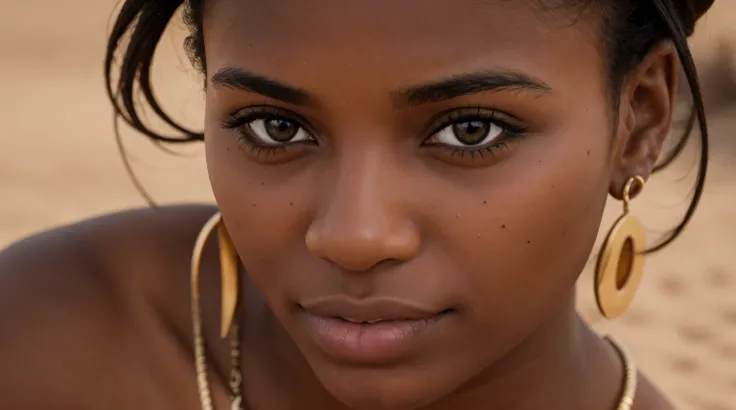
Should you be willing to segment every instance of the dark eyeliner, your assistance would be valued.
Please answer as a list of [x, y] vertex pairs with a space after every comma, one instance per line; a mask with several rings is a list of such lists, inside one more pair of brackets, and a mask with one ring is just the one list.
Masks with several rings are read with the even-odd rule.
[[[484, 161], [489, 159], [496, 160], [496, 155], [505, 149], [510, 151], [510, 146], [517, 138], [526, 135], [528, 128], [520, 124], [521, 120], [514, 116], [494, 109], [475, 107], [466, 107], [443, 112], [434, 117], [430, 124], [428, 135], [424, 140], [423, 144], [429, 148], [448, 152], [451, 158], [460, 158], [460, 160], [473, 161], [479, 160]], [[479, 121], [488, 122], [500, 127], [503, 131], [497, 140], [486, 145], [462, 147], [438, 143], [426, 142], [445, 128], [455, 124], [470, 121]], [[502, 117], [513, 118], [513, 122]]]
[[269, 118], [285, 120], [296, 123], [301, 127], [307, 130], [308, 121], [297, 114], [283, 109], [271, 106], [252, 106], [238, 110], [227, 115], [227, 117], [220, 121], [221, 127], [228, 129], [233, 129], [256, 120]]
[[232, 112], [220, 121], [221, 127], [228, 130], [235, 131], [239, 139], [250, 149], [252, 154], [260, 154], [260, 151], [266, 151], [270, 154], [274, 154], [279, 151], [283, 151], [294, 145], [309, 144], [316, 144], [315, 140], [293, 142], [276, 145], [265, 144], [257, 138], [253, 136], [249, 125], [252, 121], [267, 119], [275, 119], [292, 122], [313, 137], [314, 134], [309, 130], [308, 121], [299, 115], [288, 110], [283, 109], [271, 106], [251, 106]]
[[[430, 125], [424, 134], [428, 135], [425, 140], [429, 138], [448, 126], [458, 123], [480, 120], [490, 122], [504, 129], [505, 133], [515, 136], [521, 136], [527, 132], [527, 127], [519, 124], [522, 121], [512, 115], [492, 108], [469, 107], [459, 108], [451, 110], [445, 111], [437, 115], [430, 121]], [[508, 120], [502, 118], [507, 117], [519, 123], [515, 124]]]

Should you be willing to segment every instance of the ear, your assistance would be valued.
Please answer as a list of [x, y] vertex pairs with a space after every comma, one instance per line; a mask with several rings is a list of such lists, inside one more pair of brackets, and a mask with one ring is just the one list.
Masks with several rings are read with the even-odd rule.
[[[674, 45], [668, 40], [654, 46], [643, 60], [626, 78], [621, 90], [617, 131], [612, 152], [613, 156], [613, 166], [611, 184], [609, 190], [611, 195], [618, 199], [622, 199], [623, 188], [630, 178], [637, 176], [648, 179], [661, 153], [666, 138], [670, 132], [678, 84], [678, 56]], [[638, 189], [632, 195], [638, 193]]]

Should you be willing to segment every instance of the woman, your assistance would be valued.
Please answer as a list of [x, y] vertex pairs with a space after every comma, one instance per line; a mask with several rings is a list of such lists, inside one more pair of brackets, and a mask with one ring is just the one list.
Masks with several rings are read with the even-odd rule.
[[[183, 6], [191, 33], [185, 44], [205, 83], [206, 106], [204, 134], [182, 128], [156, 103], [149, 75], [154, 50], [181, 1], [125, 0], [111, 33], [106, 63], [109, 92], [118, 115], [136, 130], [159, 142], [205, 142], [207, 163], [217, 206], [184, 206], [134, 211], [108, 216], [34, 236], [1, 253], [0, 387], [3, 408], [288, 409], [670, 409], [667, 399], [642, 376], [622, 345], [594, 333], [574, 312], [574, 285], [592, 250], [608, 193], [622, 202], [622, 216], [610, 230], [597, 262], [595, 295], [602, 313], [612, 319], [626, 311], [641, 277], [644, 253], [663, 248], [680, 234], [694, 212], [707, 170], [707, 130], [696, 74], [686, 39], [713, 0], [358, 1], [187, 1]], [[696, 123], [700, 126], [701, 159], [694, 199], [681, 222], [671, 233], [647, 249], [633, 201], [652, 173], [678, 155]], [[671, 128], [680, 61], [696, 103], [692, 122], [672, 151], [662, 149]], [[164, 136], [145, 124], [141, 100], [177, 132]]]

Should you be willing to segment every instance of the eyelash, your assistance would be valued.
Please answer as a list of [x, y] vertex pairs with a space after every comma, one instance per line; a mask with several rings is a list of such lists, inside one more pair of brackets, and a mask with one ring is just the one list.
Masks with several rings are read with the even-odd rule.
[[[508, 149], [511, 140], [524, 136], [527, 131], [527, 127], [503, 118], [508, 117], [521, 123], [515, 116], [491, 108], [471, 107], [464, 107], [445, 111], [435, 116], [427, 129], [431, 131], [423, 133], [430, 136], [423, 138], [423, 145], [435, 149], [441, 149], [449, 153], [453, 158], [459, 155], [461, 159], [468, 155], [472, 161], [478, 156], [484, 159], [487, 153], [494, 157], [498, 150]], [[243, 109], [230, 115], [221, 122], [221, 126], [226, 129], [236, 131], [240, 140], [251, 150], [251, 154], [257, 156], [264, 155], [274, 155], [300, 145], [317, 145], [313, 132], [309, 132], [308, 122], [300, 116], [287, 110], [271, 106], [254, 106]], [[488, 122], [501, 128], [504, 132], [497, 138], [498, 142], [483, 146], [465, 147], [450, 146], [446, 144], [426, 143], [426, 141], [447, 127], [457, 123], [476, 121]], [[292, 122], [309, 134], [311, 140], [273, 145], [265, 144], [257, 140], [252, 134], [249, 124], [255, 120], [274, 119]]]
[[[460, 147], [443, 144], [426, 144], [427, 146], [449, 152], [452, 157], [460, 156], [461, 159], [468, 155], [472, 161], [478, 156], [484, 159], [487, 153], [494, 157], [498, 150], [508, 149], [513, 139], [525, 136], [528, 130], [526, 126], [520, 124], [521, 120], [510, 114], [492, 108], [488, 108], [469, 106], [471, 107], [456, 108], [436, 115], [427, 129], [431, 132], [426, 132], [430, 137], [425, 138], [425, 141], [449, 126], [460, 123], [480, 120], [500, 127], [503, 131], [497, 141], [488, 145], [471, 147]], [[504, 117], [512, 118], [517, 124], [503, 118]]]
[[[241, 142], [250, 150], [252, 155], [259, 156], [264, 155], [268, 156], [283, 152], [295, 145], [315, 145], [316, 142], [313, 135], [304, 124], [308, 123], [305, 119], [290, 111], [271, 106], [252, 106], [240, 110], [231, 114], [220, 123], [222, 127], [236, 132]], [[295, 123], [298, 126], [310, 134], [311, 140], [274, 145], [265, 144], [257, 140], [252, 134], [249, 124], [257, 120], [263, 120], [266, 119], [276, 119]]]

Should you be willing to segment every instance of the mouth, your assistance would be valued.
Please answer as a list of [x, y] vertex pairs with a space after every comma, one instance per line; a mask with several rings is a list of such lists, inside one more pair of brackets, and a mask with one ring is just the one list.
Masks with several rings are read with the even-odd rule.
[[438, 309], [413, 303], [392, 299], [386, 299], [356, 300], [344, 297], [331, 297], [310, 301], [300, 304], [301, 308], [313, 315], [330, 318], [338, 319], [357, 324], [371, 324], [380, 322], [401, 321], [411, 321], [428, 319], [443, 313], [446, 309]]
[[431, 340], [430, 335], [439, 333], [435, 331], [448, 315], [452, 313], [452, 309], [441, 309], [390, 299], [357, 300], [340, 297], [333, 297], [299, 304], [306, 316], [307, 331], [323, 352], [334, 359], [353, 363], [378, 364], [398, 360], [409, 355]]

